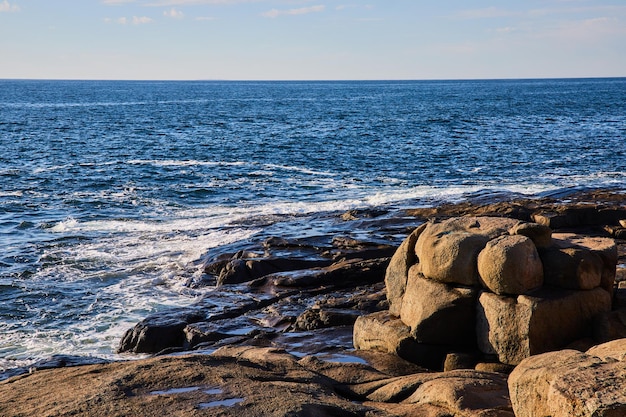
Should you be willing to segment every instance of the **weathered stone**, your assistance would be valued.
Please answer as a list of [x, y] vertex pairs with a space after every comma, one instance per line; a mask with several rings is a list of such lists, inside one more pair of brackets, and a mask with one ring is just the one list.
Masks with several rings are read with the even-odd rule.
[[476, 288], [457, 287], [425, 278], [411, 269], [402, 306], [400, 315], [402, 322], [411, 328], [411, 335], [420, 343], [447, 345], [475, 345], [475, 307], [477, 292]]
[[542, 248], [552, 246], [552, 230], [547, 226], [529, 222], [519, 222], [508, 231], [512, 235], [522, 235], [531, 239], [537, 248]]
[[624, 350], [626, 343], [622, 340], [607, 348], [608, 356], [603, 358], [594, 355], [593, 351], [602, 355], [604, 347], [600, 346], [585, 353], [572, 350], [566, 350], [546, 353], [528, 358], [519, 364], [510, 375], [508, 383], [513, 409], [517, 417], [616, 417], [626, 415], [626, 391], [622, 388], [626, 377], [626, 363], [614, 359], [611, 354], [619, 349]]
[[626, 338], [622, 338], [614, 340], [598, 345], [591, 347], [586, 353], [593, 356], [598, 357], [605, 361], [615, 360], [623, 362], [626, 362]]
[[246, 282], [271, 274], [279, 272], [301, 270], [318, 267], [324, 267], [331, 264], [332, 260], [317, 260], [293, 258], [294, 259], [284, 258], [256, 258], [252, 259], [233, 259], [226, 263], [223, 268], [219, 273], [217, 280], [217, 285], [234, 284]]
[[127, 331], [120, 341], [118, 348], [119, 353], [127, 352], [140, 353], [156, 353], [168, 348], [183, 347], [186, 341], [184, 330], [187, 325], [202, 320], [204, 317], [201, 313], [194, 310], [183, 310], [181, 311], [173, 312], [167, 316], [158, 314], [146, 318]]
[[461, 369], [474, 369], [478, 360], [478, 355], [474, 353], [450, 352], [452, 353], [447, 354], [445, 359], [443, 371], [445, 372]]
[[418, 260], [415, 254], [415, 245], [419, 236], [425, 228], [427, 224], [425, 223], [413, 231], [401, 244], [392, 257], [385, 274], [385, 283], [387, 292], [387, 296], [390, 305], [389, 310], [392, 315], [399, 316], [403, 297], [406, 285], [409, 268]]
[[478, 254], [478, 271], [482, 282], [488, 289], [497, 294], [525, 294], [540, 287], [543, 283], [543, 267], [536, 248], [530, 238], [522, 235], [500, 236], [488, 242], [484, 249]]
[[478, 371], [489, 372], [494, 372], [498, 373], [509, 374], [515, 367], [512, 365], [503, 364], [499, 362], [480, 362], [476, 364], [474, 369]]
[[335, 309], [330, 309], [318, 308], [316, 309], [310, 309], [301, 314], [296, 320], [294, 327], [297, 330], [313, 330], [322, 328], [346, 325], [352, 325], [359, 316], [359, 311], [354, 311]]
[[567, 248], [563, 249], [552, 247], [541, 251], [540, 255], [544, 266], [544, 276], [545, 284], [565, 289], [586, 290], [600, 286], [601, 282], [603, 265], [600, 257], [592, 252], [578, 248]]
[[[403, 402], [408, 403], [428, 403], [442, 405], [449, 409], [455, 415], [468, 415], [479, 410], [482, 415], [507, 415], [512, 417], [511, 408], [507, 387], [506, 376], [498, 373], [489, 373], [470, 370], [457, 370], [441, 374], [425, 382], [418, 387], [413, 394]], [[501, 411], [507, 414], [488, 414], [485, 410]]]
[[388, 314], [389, 313], [384, 311], [358, 317], [354, 324], [353, 335], [353, 341], [355, 349], [369, 349], [398, 354], [398, 352], [402, 350], [402, 346], [406, 344], [410, 345], [415, 343], [411, 336], [409, 327], [404, 324], [401, 320]]
[[606, 238], [584, 237], [572, 234], [553, 234], [554, 246], [540, 250], [540, 256], [544, 265], [544, 279], [546, 284], [571, 289], [589, 289], [600, 286], [612, 294], [615, 277], [615, 272], [617, 261], [617, 248], [614, 241]]
[[299, 287], [301, 288], [323, 286], [331, 286], [337, 288], [343, 288], [357, 286], [370, 283], [382, 281], [384, 274], [389, 262], [389, 258], [378, 258], [376, 259], [351, 259], [338, 261], [329, 266], [324, 267], [281, 272], [270, 274], [265, 276], [264, 280], [274, 286], [285, 287]]
[[602, 314], [609, 311], [611, 307], [611, 296], [601, 288], [587, 291], [568, 291], [544, 290], [532, 296], [520, 295], [515, 299], [484, 292], [479, 296], [477, 326], [478, 345], [482, 352], [488, 354], [497, 354], [501, 363], [516, 365], [528, 356], [562, 348], [575, 340], [593, 335], [593, 322]]
[[410, 328], [403, 323], [400, 319], [390, 315], [385, 311], [358, 317], [354, 325], [353, 332], [353, 342], [355, 349], [367, 350], [371, 349], [395, 354], [402, 358], [411, 362], [430, 369], [442, 369], [444, 359], [451, 346], [432, 345], [419, 343], [411, 336]]
[[616, 224], [626, 211], [622, 209], [615, 209], [592, 206], [580, 207], [568, 207], [552, 211], [541, 211], [533, 214], [532, 218], [535, 222], [549, 227], [553, 229], [612, 224]]
[[471, 286], [479, 286], [476, 257], [485, 246], [488, 241], [500, 235], [507, 234], [509, 229], [516, 224], [516, 220], [492, 217], [460, 217], [446, 220], [440, 223], [429, 223], [417, 240], [415, 248], [422, 273], [428, 278], [443, 282]]
[[496, 354], [501, 362], [516, 364], [529, 355], [528, 336], [528, 330], [525, 324], [529, 322], [531, 312], [518, 305], [515, 298], [501, 296], [487, 292], [482, 292], [478, 298], [477, 317], [477, 339], [479, 348], [484, 354]]

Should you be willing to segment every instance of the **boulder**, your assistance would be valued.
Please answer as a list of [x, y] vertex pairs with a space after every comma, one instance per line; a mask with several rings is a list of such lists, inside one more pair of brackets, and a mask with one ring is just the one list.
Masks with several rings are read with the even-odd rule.
[[450, 346], [418, 343], [411, 335], [410, 328], [403, 323], [400, 319], [390, 315], [387, 310], [358, 317], [353, 327], [353, 343], [356, 350], [375, 350], [395, 354], [408, 361], [430, 369], [442, 369], [446, 354], [450, 350]]
[[525, 236], [531, 239], [537, 248], [542, 248], [552, 246], [552, 231], [549, 227], [535, 223], [525, 222], [519, 222], [508, 231], [512, 235], [520, 235]]
[[497, 354], [500, 362], [507, 364], [516, 365], [528, 356], [562, 348], [572, 342], [593, 335], [593, 322], [611, 309], [611, 296], [601, 288], [586, 291], [543, 290], [531, 296], [521, 295], [516, 298], [499, 296], [485, 291], [479, 297], [477, 319], [478, 348], [485, 354]]
[[594, 226], [612, 224], [617, 224], [626, 212], [626, 210], [597, 206], [576, 206], [572, 207], [558, 208], [555, 210], [543, 210], [533, 214], [532, 218], [535, 222], [549, 227], [553, 229], [587, 226]]
[[579, 248], [563, 248], [554, 247], [542, 250], [541, 257], [543, 263], [545, 284], [548, 285], [561, 288], [579, 290], [587, 290], [600, 286], [601, 282], [603, 265], [600, 257], [592, 252]]
[[447, 283], [471, 286], [480, 286], [476, 259], [479, 252], [484, 248], [488, 241], [500, 235], [507, 234], [509, 229], [517, 224], [516, 220], [492, 217], [460, 217], [446, 220], [440, 223], [428, 223], [416, 243], [415, 250], [422, 273], [428, 278]]
[[173, 311], [167, 316], [159, 314], [152, 315], [139, 322], [132, 328], [127, 330], [121, 340], [117, 349], [118, 353], [128, 352], [139, 353], [156, 353], [165, 349], [183, 347], [186, 341], [186, 337], [184, 330], [189, 323], [193, 323], [204, 319], [204, 315], [194, 310], [182, 310], [178, 311]]
[[417, 259], [415, 253], [415, 245], [418, 238], [425, 228], [427, 224], [425, 223], [413, 231], [402, 243], [398, 248], [392, 257], [386, 270], [385, 277], [385, 282], [387, 294], [387, 298], [389, 301], [389, 310], [392, 315], [399, 316], [403, 297], [406, 286], [408, 271], [411, 265], [415, 263]]
[[505, 375], [471, 370], [457, 370], [444, 373], [421, 384], [404, 403], [428, 403], [443, 406], [456, 415], [479, 416], [505, 416], [514, 417], [510, 403]]
[[274, 273], [288, 271], [302, 270], [319, 267], [324, 267], [331, 264], [332, 260], [321, 260], [294, 258], [255, 258], [241, 259], [237, 258], [227, 262], [219, 272], [217, 280], [217, 285], [236, 284], [246, 282]]
[[475, 308], [477, 293], [477, 289], [466, 287], [456, 287], [426, 278], [422, 275], [416, 272], [416, 268], [411, 268], [402, 305], [400, 317], [403, 323], [410, 327], [412, 338], [421, 343], [445, 345], [475, 346]]
[[626, 378], [626, 362], [621, 361], [623, 353], [626, 349], [626, 340], [622, 339], [614, 342], [608, 347], [598, 346], [584, 353], [573, 350], [566, 350], [546, 353], [525, 359], [512, 372], [508, 381], [511, 402], [516, 417], [616, 417], [626, 415], [626, 391], [624, 391], [624, 382]]
[[613, 239], [593, 237], [585, 237], [573, 234], [553, 234], [553, 247], [543, 249], [539, 251], [544, 267], [544, 279], [546, 284], [571, 289], [589, 289], [600, 286], [612, 294], [615, 277], [617, 261], [617, 247]]
[[478, 270], [481, 281], [485, 287], [497, 294], [510, 294], [514, 295], [525, 294], [542, 286], [543, 282], [543, 266], [536, 248], [531, 239], [522, 235], [510, 235], [496, 238], [488, 242], [484, 249], [478, 254]]
[[384, 379], [361, 384], [355, 384], [345, 387], [347, 394], [380, 409], [384, 403], [390, 405], [382, 408], [395, 416], [430, 416], [443, 417], [450, 416], [477, 417], [481, 416], [502, 417], [514, 417], [508, 396], [508, 389], [505, 375], [494, 373], [469, 370], [456, 370], [448, 372], [422, 373]]
[[444, 363], [444, 372], [461, 369], [474, 369], [478, 361], [478, 355], [474, 353], [450, 352], [452, 353], [447, 354]]

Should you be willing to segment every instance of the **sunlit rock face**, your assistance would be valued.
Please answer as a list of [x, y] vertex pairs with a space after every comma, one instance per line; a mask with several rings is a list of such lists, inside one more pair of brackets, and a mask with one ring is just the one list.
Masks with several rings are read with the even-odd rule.
[[[499, 217], [460, 217], [425, 223], [408, 236], [393, 256], [385, 276], [390, 310], [383, 320], [380, 315], [358, 318], [354, 333], [355, 347], [363, 349], [374, 348], [397, 353], [424, 366], [440, 368], [447, 352], [465, 352], [474, 354], [478, 363], [485, 357], [509, 365], [515, 365], [529, 356], [562, 348], [581, 339], [596, 337], [598, 342], [608, 339], [607, 322], [612, 306], [612, 292], [617, 262], [617, 247], [612, 239], [551, 232], [546, 225]], [[390, 348], [384, 343], [368, 346], [370, 329], [375, 329], [377, 340], [396, 340]], [[439, 356], [426, 355], [421, 359], [415, 352], [426, 349], [430, 352], [439, 350]], [[413, 352], [398, 348], [399, 340], [406, 346], [414, 344]], [[612, 331], [611, 338], [620, 335]]]

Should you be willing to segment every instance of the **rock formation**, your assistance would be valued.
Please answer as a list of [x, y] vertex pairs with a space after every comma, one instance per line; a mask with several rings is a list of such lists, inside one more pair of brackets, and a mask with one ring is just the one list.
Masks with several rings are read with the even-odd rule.
[[354, 328], [354, 344], [357, 349], [377, 349], [396, 353], [423, 366], [440, 369], [447, 354], [462, 352], [475, 355], [478, 363], [481, 359], [496, 358], [501, 364], [516, 365], [529, 356], [563, 348], [577, 340], [595, 337], [598, 343], [621, 335], [609, 321], [617, 260], [617, 247], [612, 239], [553, 232], [547, 225], [499, 217], [461, 217], [425, 223], [408, 236], [391, 259], [385, 278], [390, 311], [358, 318]]

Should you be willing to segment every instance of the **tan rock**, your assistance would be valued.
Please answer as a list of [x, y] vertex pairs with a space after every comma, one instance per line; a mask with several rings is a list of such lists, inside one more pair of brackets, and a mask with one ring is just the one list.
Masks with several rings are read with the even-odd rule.
[[353, 342], [355, 349], [369, 350], [368, 349], [395, 354], [408, 361], [430, 369], [442, 369], [448, 347], [444, 345], [438, 345], [419, 343], [411, 336], [410, 327], [406, 326], [399, 318], [389, 315], [387, 311], [383, 311], [359, 317], [356, 321], [353, 330]]
[[562, 248], [552, 247], [541, 251], [540, 255], [544, 268], [544, 279], [546, 285], [567, 289], [586, 290], [600, 286], [602, 279], [602, 272], [603, 266], [601, 258], [597, 255], [587, 250], [579, 248]]
[[402, 346], [406, 344], [410, 345], [415, 343], [410, 332], [410, 327], [406, 326], [399, 318], [391, 316], [388, 312], [383, 311], [363, 316], [358, 317], [354, 325], [353, 332], [353, 342], [355, 349], [372, 350], [398, 354], [402, 350]]
[[417, 273], [410, 273], [400, 315], [402, 322], [411, 328], [411, 335], [420, 343], [447, 345], [475, 345], [475, 307], [477, 292], [476, 288], [460, 287], [455, 287], [436, 281], [428, 279]]
[[477, 331], [479, 349], [485, 354], [497, 354], [500, 362], [507, 364], [516, 365], [528, 356], [562, 348], [576, 340], [593, 335], [593, 322], [604, 313], [611, 310], [611, 296], [601, 288], [587, 291], [567, 291], [543, 290], [531, 296], [521, 295], [516, 298], [500, 296], [486, 292], [481, 293], [478, 304]]
[[446, 407], [455, 415], [470, 415], [474, 412], [479, 411], [479, 415], [488, 415], [487, 410], [504, 412], [508, 414], [490, 414], [494, 415], [512, 415], [506, 382], [506, 376], [501, 374], [481, 372], [472, 370], [457, 370], [444, 373], [421, 384], [410, 397], [406, 398], [405, 403], [435, 404]]
[[[600, 286], [612, 294], [616, 275], [616, 268], [618, 256], [617, 247], [614, 240], [609, 238], [582, 236], [569, 233], [557, 233], [553, 235], [554, 247], [574, 253], [578, 251], [588, 251], [600, 258], [600, 265], [594, 256], [583, 256], [578, 258], [574, 257], [574, 262], [566, 266], [567, 271], [550, 271], [556, 276], [568, 274], [577, 276], [576, 281], [592, 280], [593, 283], [597, 280], [598, 268], [600, 271]], [[587, 264], [583, 263], [583, 259], [588, 259]], [[550, 278], [546, 276], [546, 284]], [[549, 273], [544, 270], [544, 274]], [[560, 267], [556, 264], [555, 268]]]
[[390, 305], [389, 310], [392, 315], [399, 316], [406, 284], [409, 268], [418, 261], [415, 252], [415, 245], [419, 236], [426, 227], [426, 223], [416, 229], [403, 241], [394, 254], [387, 268], [385, 276], [385, 282], [388, 300]]
[[488, 242], [485, 247], [478, 255], [478, 271], [483, 285], [496, 294], [525, 294], [540, 287], [543, 283], [543, 267], [536, 248], [531, 239], [522, 235], [506, 235], [494, 239]]
[[512, 235], [522, 235], [530, 238], [537, 248], [542, 248], [552, 246], [552, 231], [549, 227], [535, 223], [523, 222], [519, 222], [508, 231]]
[[461, 369], [474, 369], [478, 360], [478, 355], [475, 353], [452, 352], [447, 354], [445, 359], [443, 371], [445, 372]]
[[472, 286], [478, 286], [479, 284], [476, 260], [478, 254], [490, 239], [507, 233], [510, 228], [517, 224], [516, 220], [492, 217], [460, 217], [446, 220], [440, 223], [428, 223], [426, 227], [416, 242], [415, 250], [423, 274], [428, 278], [443, 282]]
[[478, 298], [477, 317], [477, 333], [478, 347], [483, 353], [497, 355], [500, 362], [508, 364], [516, 364], [530, 355], [530, 348], [528, 340], [528, 325], [532, 312], [517, 303], [515, 298], [496, 295], [488, 292], [482, 292]]
[[[516, 417], [614, 417], [626, 415], [626, 391], [622, 388], [626, 377], [626, 363], [609, 358], [605, 360], [596, 356], [572, 350], [563, 350], [534, 356], [526, 359], [516, 367], [509, 377], [508, 383], [511, 400]], [[597, 351], [603, 351], [600, 346]]]
[[605, 361], [610, 361], [611, 359], [619, 361], [626, 362], [626, 338], [622, 338], [591, 347], [586, 353], [593, 356], [598, 357]]

